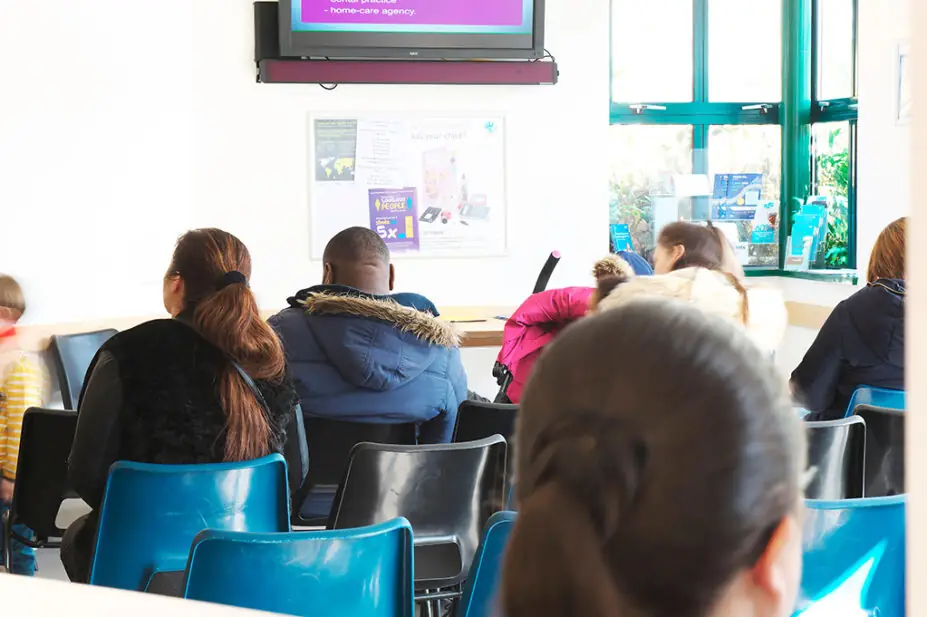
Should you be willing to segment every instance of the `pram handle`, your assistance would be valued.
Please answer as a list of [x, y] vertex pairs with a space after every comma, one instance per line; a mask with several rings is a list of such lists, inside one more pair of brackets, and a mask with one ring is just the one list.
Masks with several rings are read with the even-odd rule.
[[548, 284], [553, 272], [560, 260], [561, 256], [559, 251], [553, 251], [548, 258], [539, 275], [534, 287], [533, 294], [539, 293], [546, 290]]

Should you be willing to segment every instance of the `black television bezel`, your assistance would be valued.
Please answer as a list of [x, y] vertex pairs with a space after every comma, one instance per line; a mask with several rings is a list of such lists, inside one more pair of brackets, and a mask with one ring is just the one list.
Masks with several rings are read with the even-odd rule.
[[[532, 35], [465, 34], [369, 33], [340, 33], [294, 32], [292, 28], [292, 4], [301, 0], [279, 0], [278, 18], [279, 26], [280, 54], [282, 58], [393, 59], [539, 59], [544, 57], [545, 0], [534, 0], [534, 19]], [[492, 46], [479, 44], [499, 41], [499, 37], [505, 37], [509, 40], [531, 36], [531, 47]], [[346, 39], [356, 38], [358, 43], [333, 46], [329, 40], [336, 37]], [[370, 41], [370, 45], [361, 43], [361, 39]]]

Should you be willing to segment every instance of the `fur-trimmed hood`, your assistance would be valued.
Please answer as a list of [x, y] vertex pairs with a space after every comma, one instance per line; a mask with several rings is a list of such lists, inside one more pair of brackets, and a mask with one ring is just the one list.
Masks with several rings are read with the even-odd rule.
[[460, 346], [460, 337], [452, 325], [433, 316], [410, 307], [403, 306], [389, 297], [384, 297], [353, 295], [341, 295], [322, 292], [311, 294], [298, 302], [310, 313], [320, 315], [351, 315], [357, 317], [376, 319], [391, 324], [402, 332], [411, 334], [431, 344], [449, 348]]
[[[349, 404], [339, 397], [354, 390], [382, 393], [392, 391], [410, 393], [418, 387], [410, 385], [441, 382], [445, 390], [430, 391], [416, 416], [424, 420], [435, 415], [436, 400], [446, 398], [448, 371], [459, 364], [459, 336], [452, 325], [437, 318], [437, 308], [426, 298], [417, 294], [370, 295], [349, 287], [325, 285], [302, 290], [289, 299], [290, 307], [269, 320], [280, 335], [289, 361], [296, 375], [304, 410], [314, 415], [327, 416], [329, 404], [336, 411]], [[407, 397], [407, 405], [396, 404], [393, 412], [411, 412], [416, 403]], [[354, 416], [363, 417], [374, 410], [359, 409]]]
[[718, 315], [744, 325], [752, 339], [764, 350], [774, 351], [782, 341], [787, 325], [787, 314], [781, 294], [777, 290], [761, 288], [746, 289], [746, 307], [744, 300], [744, 295], [729, 275], [701, 268], [686, 268], [663, 275], [648, 277], [638, 277], [618, 286], [599, 302], [598, 309], [602, 311], [618, 307], [636, 299], [660, 297], [682, 301], [698, 307], [707, 313]]

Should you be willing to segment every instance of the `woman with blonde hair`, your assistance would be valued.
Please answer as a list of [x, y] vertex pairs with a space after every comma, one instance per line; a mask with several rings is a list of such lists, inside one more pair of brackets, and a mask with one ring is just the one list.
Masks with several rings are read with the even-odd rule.
[[836, 306], [826, 321], [800, 364], [791, 375], [791, 386], [796, 397], [810, 412], [808, 420], [824, 420], [845, 417], [852, 393], [862, 385], [894, 389], [904, 389], [905, 271], [905, 218], [899, 218], [887, 226], [880, 234], [873, 248], [868, 266], [866, 286]]

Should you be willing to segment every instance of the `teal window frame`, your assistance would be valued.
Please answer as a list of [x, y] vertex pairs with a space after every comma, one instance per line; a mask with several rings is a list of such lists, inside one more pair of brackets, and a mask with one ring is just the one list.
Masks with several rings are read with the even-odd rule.
[[612, 59], [610, 51], [610, 84], [609, 117], [610, 125], [689, 125], [693, 126], [692, 157], [693, 174], [708, 174], [708, 135], [712, 125], [762, 125], [777, 124], [782, 127], [782, 166], [778, 268], [747, 268], [749, 276], [785, 276], [818, 280], [846, 281], [856, 277], [852, 273], [821, 270], [794, 272], [783, 269], [793, 215], [812, 191], [814, 167], [810, 128], [817, 122], [850, 121], [850, 185], [848, 193], [848, 269], [856, 269], [856, 124], [858, 117], [856, 90], [858, 0], [853, 0], [853, 98], [822, 100], [816, 98], [820, 65], [818, 50], [820, 32], [817, 7], [819, 0], [782, 0], [782, 101], [711, 102], [709, 98], [709, 0], [693, 0], [693, 96], [691, 102], [635, 101], [615, 102], [612, 87]]
[[[820, 12], [820, 0], [812, 0], [811, 10], [812, 52], [811, 77], [811, 95], [812, 103], [810, 121], [811, 125], [822, 123], [848, 122], [849, 126], [849, 182], [847, 200], [848, 216], [847, 255], [848, 263], [846, 268], [854, 271], [857, 267], [857, 188], [858, 116], [858, 28], [859, 4], [858, 0], [850, 1], [853, 14], [851, 22], [852, 33], [851, 60], [851, 97], [826, 99], [819, 96], [822, 49], [821, 42], [823, 27]], [[812, 171], [816, 167], [812, 152]], [[818, 179], [812, 176], [812, 180], [815, 185]]]

